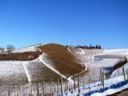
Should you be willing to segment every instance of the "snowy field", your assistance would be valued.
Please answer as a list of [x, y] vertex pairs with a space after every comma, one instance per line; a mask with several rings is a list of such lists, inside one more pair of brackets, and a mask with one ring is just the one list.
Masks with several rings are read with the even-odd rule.
[[[90, 49], [72, 48], [68, 48], [54, 44], [51, 44], [45, 45], [45, 48], [53, 48], [58, 48], [51, 51], [45, 49], [46, 51], [37, 48], [41, 45], [32, 46], [24, 48], [17, 49], [13, 52], [19, 52], [41, 51], [42, 53], [37, 59], [29, 61], [0, 61], [0, 91], [2, 94], [1, 96], [30, 96], [28, 95], [37, 96], [57, 96], [57, 94], [61, 94], [62, 96], [62, 90], [63, 92], [63, 96], [77, 96], [79, 93], [79, 96], [104, 96], [118, 92], [124, 89], [128, 88], [128, 85], [126, 84], [120, 87], [115, 89], [110, 87], [114, 85], [112, 84], [121, 85], [117, 83], [121, 83], [124, 79], [123, 75], [122, 66], [124, 66], [124, 70], [126, 71], [128, 67], [125, 63], [127, 62], [128, 56], [128, 49]], [[103, 87], [100, 81], [101, 75], [101, 71], [105, 72], [104, 73], [105, 85], [105, 91], [101, 92], [100, 91]], [[74, 68], [67, 64], [75, 64], [80, 68], [77, 64], [81, 65], [79, 66], [84, 66], [84, 71], [77, 73], [76, 74], [77, 67], [74, 66], [76, 65], [72, 65]], [[87, 95], [87, 94], [92, 92], [94, 94]], [[71, 57], [69, 56], [74, 56], [76, 58], [75, 59]], [[71, 73], [75, 71], [75, 75]], [[63, 81], [60, 81], [61, 78], [63, 78]], [[72, 59], [68, 61], [68, 58]], [[56, 54], [57, 50], [59, 52]], [[62, 54], [59, 53], [62, 52]], [[60, 64], [65, 64], [63, 65]]]

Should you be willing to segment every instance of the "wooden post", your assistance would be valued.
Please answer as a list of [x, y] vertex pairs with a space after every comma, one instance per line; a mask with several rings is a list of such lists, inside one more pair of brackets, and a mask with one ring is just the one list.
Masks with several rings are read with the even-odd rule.
[[85, 77], [83, 72], [82, 76], [83, 82], [83, 89], [84, 91], [85, 81]]
[[63, 96], [63, 78], [61, 76], [60, 80], [61, 84], [61, 96]]
[[29, 83], [30, 90], [29, 95], [31, 96], [32, 94], [32, 83]]
[[104, 91], [104, 73], [101, 69], [100, 72], [100, 77], [103, 88]]
[[127, 80], [128, 82], [128, 69], [126, 69]]
[[60, 82], [60, 78], [58, 78], [57, 81], [57, 93], [59, 96], [59, 92], [60, 88], [59, 89]]
[[57, 78], [57, 95], [59, 95], [59, 78]]
[[51, 94], [51, 87], [48, 86], [51, 86], [51, 78], [48, 82], [50, 83], [47, 85], [47, 93], [50, 94]]
[[22, 91], [20, 90], [22, 90], [21, 86], [21, 82], [19, 85], [19, 92], [20, 96], [22, 96]]
[[53, 91], [52, 87], [53, 88], [52, 82], [53, 82], [51, 77], [50, 84], [50, 94], [52, 94], [52, 89]]
[[78, 75], [78, 81], [77, 79], [78, 85], [78, 96], [80, 96], [80, 86], [79, 81], [80, 83], [79, 77]]
[[124, 79], [125, 82], [126, 80], [125, 70], [123, 66], [122, 68]]
[[43, 80], [42, 85], [43, 96], [45, 96], [45, 91], [44, 86], [44, 82]]
[[68, 91], [71, 92], [72, 85], [69, 81], [68, 84], [68, 89], [69, 87]]
[[76, 88], [75, 81], [75, 76], [73, 75], [74, 87], [74, 92]]
[[66, 89], [67, 93], [69, 90], [68, 79], [66, 82], [66, 87], [67, 85]]
[[67, 78], [64, 84], [65, 84], [64, 88], [65, 86], [64, 91], [67, 93], [69, 90], [68, 81]]
[[39, 84], [37, 80], [37, 96], [39, 96]]
[[10, 85], [8, 85], [8, 96], [12, 96], [10, 94]]

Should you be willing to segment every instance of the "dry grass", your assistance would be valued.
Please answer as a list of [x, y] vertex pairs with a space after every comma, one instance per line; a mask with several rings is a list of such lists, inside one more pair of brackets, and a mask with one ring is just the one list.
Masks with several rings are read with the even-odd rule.
[[[58, 71], [62, 74], [66, 76], [66, 77], [70, 77], [70, 76], [78, 73], [82, 71], [83, 71], [85, 66], [82, 65], [78, 63], [79, 61], [79, 60], [75, 58], [75, 56], [70, 53], [65, 46], [63, 46], [56, 44], [47, 44], [45, 45], [37, 47], [42, 50], [41, 51], [31, 52], [26, 52], [16, 53], [0, 54], [0, 61], [8, 61], [12, 60], [17, 61], [27, 61], [31, 60], [30, 61], [35, 59], [39, 57], [39, 55], [41, 55], [44, 51], [47, 54], [45, 58], [45, 62]], [[43, 73], [39, 67], [36, 67], [35, 70], [37, 70], [37, 74], [39, 71], [38, 69], [40, 69], [40, 75], [43, 74], [47, 74], [48, 76], [48, 73]], [[51, 78], [56, 78], [56, 76], [53, 75], [49, 75], [48, 78], [48, 79]], [[37, 66], [39, 62], [36, 62]], [[49, 63], [52, 62], [51, 64]], [[36, 66], [35, 63], [34, 65]], [[54, 76], [55, 77], [51, 77], [53, 76]]]
[[12, 60], [23, 61], [33, 60], [37, 58], [38, 58], [38, 56], [42, 53], [40, 52], [36, 51], [38, 52], [30, 52], [16, 53], [12, 53], [4, 54], [0, 54], [0, 60], [3, 61], [8, 61]]
[[47, 44], [43, 46], [39, 46], [40, 50], [41, 48], [42, 53], [44, 52], [48, 55], [47, 58], [48, 59], [52, 61], [54, 65], [53, 67], [57, 69], [58, 71], [67, 76], [67, 77], [80, 72], [83, 70], [84, 70], [84, 66], [80, 65], [82, 64], [76, 63], [80, 60], [78, 60], [68, 51], [66, 47], [56, 44]]

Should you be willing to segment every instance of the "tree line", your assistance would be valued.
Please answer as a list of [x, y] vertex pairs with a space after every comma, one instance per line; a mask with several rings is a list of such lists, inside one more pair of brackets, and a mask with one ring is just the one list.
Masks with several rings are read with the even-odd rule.
[[74, 46], [66, 45], [66, 47], [72, 47], [85, 49], [102, 49], [101, 45], [89, 45], [91, 46], [84, 45], [80, 45]]

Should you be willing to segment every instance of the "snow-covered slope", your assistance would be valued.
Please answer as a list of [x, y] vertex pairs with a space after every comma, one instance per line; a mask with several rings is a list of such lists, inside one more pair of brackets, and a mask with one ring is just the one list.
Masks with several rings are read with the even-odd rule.
[[[43, 65], [47, 66], [50, 70], [59, 75], [65, 78], [69, 77], [75, 74], [77, 74], [83, 71], [87, 71], [85, 76], [86, 82], [91, 82], [88, 79], [89, 76], [92, 77], [92, 81], [98, 80], [100, 73], [99, 75], [100, 70], [104, 70], [106, 75], [107, 74], [111, 73], [114, 71], [125, 64], [127, 61], [128, 53], [128, 49], [88, 49], [74, 48], [66, 47], [58, 44], [54, 44], [53, 43], [49, 44], [40, 44], [22, 48], [14, 50], [13, 53], [33, 52], [41, 51], [39, 52], [43, 53], [37, 57], [39, 58], [34, 59], [39, 61], [36, 62], [42, 62]], [[28, 64], [22, 64], [25, 66]], [[25, 61], [28, 62], [32, 62], [30, 61]], [[11, 62], [15, 62], [17, 61], [13, 61]], [[44, 57], [41, 57], [42, 56]], [[31, 64], [32, 66], [32, 63]]]
[[[61, 77], [65, 79], [69, 78], [70, 77], [75, 74], [79, 73], [85, 70], [85, 67], [79, 63], [79, 59], [75, 58], [68, 50], [66, 47], [58, 44], [39, 44], [41, 45], [37, 45], [24, 48], [14, 50], [13, 52], [8, 54], [2, 55], [2, 58], [6, 57], [4, 60], [6, 60], [7, 56], [9, 59], [10, 60], [4, 61], [8, 63], [11, 62], [12, 66], [15, 66], [15, 63], [18, 65], [19, 64], [15, 62], [20, 62], [21, 62], [21, 65], [24, 69], [24, 73], [26, 74], [26, 78], [27, 78], [29, 82], [41, 80], [50, 81], [48, 80], [54, 77], [52, 76], [54, 76], [56, 80]], [[21, 61], [15, 60], [14, 56], [16, 52], [16, 56], [20, 56], [20, 58], [24, 57], [20, 55], [22, 55], [27, 56], [25, 57], [29, 58], [33, 56], [31, 55], [35, 53], [30, 54], [25, 52], [39, 52], [42, 54], [39, 54], [37, 58], [34, 60], [28, 60], [30, 59], [23, 61], [23, 60]], [[4, 67], [5, 72], [7, 72], [9, 71], [5, 68]], [[18, 69], [17, 71], [16, 76], [18, 75]], [[2, 63], [0, 60], [0, 64], [2, 65]], [[14, 70], [12, 67], [10, 70]], [[49, 75], [49, 71], [51, 75]], [[13, 57], [13, 60], [11, 59]], [[3, 74], [3, 75], [7, 76], [4, 74]], [[68, 80], [72, 81], [69, 79], [68, 79]], [[23, 53], [25, 54], [20, 54]], [[8, 55], [10, 56], [9, 58]], [[41, 76], [42, 78], [39, 77]], [[8, 67], [7, 65], [6, 67]], [[48, 76], [46, 76], [47, 74]], [[11, 55], [12, 54], [14, 55]], [[45, 70], [47, 71], [44, 71]], [[10, 76], [11, 78], [11, 75]]]
[[106, 78], [108, 74], [111, 75], [113, 71], [117, 69], [126, 64], [128, 60], [127, 55], [128, 57], [128, 50], [126, 49], [88, 49], [74, 48], [70, 48], [71, 53], [83, 62], [84, 65], [86, 63], [87, 66], [89, 71], [86, 73], [87, 79], [89, 74], [90, 75], [93, 76], [91, 77], [95, 76], [97, 77], [93, 79], [96, 79], [93, 81], [98, 80], [99, 76], [97, 76], [101, 74], [96, 75], [98, 74], [93, 74], [95, 73], [93, 72], [98, 73], [101, 71], [99, 70], [104, 70], [105, 74], [106, 72]]
[[[6, 81], [7, 80], [10, 82], [15, 80], [20, 82], [21, 80], [24, 82], [35, 82], [40, 81], [38, 82], [44, 81], [48, 81], [51, 79], [56, 81], [61, 77], [68, 80], [69, 81], [73, 82], [73, 76], [81, 76], [81, 72], [83, 74], [79, 81], [81, 84], [84, 78], [84, 83], [89, 83], [97, 81], [99, 81], [100, 75], [100, 70], [104, 71], [106, 78], [117, 76], [117, 70], [128, 62], [128, 49], [87, 49], [75, 48], [66, 47], [62, 45], [56, 44], [50, 43], [52, 44], [43, 44], [35, 45], [23, 48], [17, 49], [12, 52], [15, 56], [15, 53], [19, 53], [19, 54], [16, 55], [18, 56], [22, 55], [20, 53], [25, 53], [23, 54], [27, 57], [31, 58], [31, 54], [27, 53], [27, 56], [25, 52], [40, 52], [38, 56], [33, 60], [29, 59], [24, 61], [12, 60], [8, 60], [4, 61], [0, 61], [0, 80]], [[9, 54], [5, 54], [6, 56]], [[16, 70], [15, 68], [16, 65]]]

